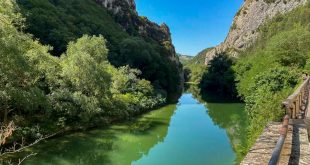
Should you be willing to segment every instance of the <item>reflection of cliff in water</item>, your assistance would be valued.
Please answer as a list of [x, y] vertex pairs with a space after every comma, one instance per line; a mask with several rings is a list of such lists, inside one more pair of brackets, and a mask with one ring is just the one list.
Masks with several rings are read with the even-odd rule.
[[129, 165], [134, 161], [139, 160], [143, 155], [147, 155], [151, 148], [157, 144], [163, 142], [167, 134], [170, 121], [173, 114], [176, 108], [176, 104], [175, 105], [167, 106], [159, 110], [151, 112], [135, 120], [121, 124], [115, 125], [109, 128], [102, 130], [94, 130], [80, 133], [76, 133], [59, 138], [46, 141], [32, 148], [26, 153], [22, 153], [23, 155], [32, 152], [38, 153], [39, 154], [25, 162], [25, 164], [32, 165], [50, 164], [57, 165], [61, 165], [90, 164], [94, 165], [98, 164], [119, 165]]
[[244, 104], [239, 103], [235, 100], [221, 99], [218, 95], [212, 94], [207, 94], [205, 93], [201, 94], [200, 89], [196, 86], [191, 86], [187, 89], [193, 94], [194, 97], [202, 103], [205, 103], [209, 115], [212, 119], [213, 123], [217, 125], [221, 128], [225, 129], [229, 138], [234, 151], [235, 151], [237, 157], [236, 159], [236, 163], [240, 162], [246, 154], [245, 149], [247, 145], [247, 133], [248, 119], [247, 114], [245, 111]]

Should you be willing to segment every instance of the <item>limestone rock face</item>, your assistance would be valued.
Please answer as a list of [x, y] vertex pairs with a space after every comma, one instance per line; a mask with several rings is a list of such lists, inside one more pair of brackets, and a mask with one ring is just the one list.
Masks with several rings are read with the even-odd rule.
[[122, 25], [127, 32], [132, 35], [136, 35], [150, 38], [156, 41], [160, 44], [166, 47], [171, 54], [171, 59], [177, 63], [179, 63], [177, 56], [175, 52], [175, 49], [172, 43], [170, 29], [166, 24], [159, 25], [149, 20], [145, 17], [139, 16], [136, 10], [136, 5], [134, 0], [93, 0], [97, 3], [101, 5], [107, 9], [114, 17], [117, 22]]
[[217, 46], [213, 49], [206, 53], [206, 58], [205, 63], [207, 64], [217, 53], [221, 53], [226, 52], [233, 56], [238, 56], [238, 52], [239, 52], [247, 48], [253, 43], [254, 43], [257, 38], [258, 34], [258, 28], [267, 20], [272, 18], [278, 14], [284, 14], [300, 6], [306, 4], [307, 0], [252, 0], [246, 0], [241, 8], [236, 15], [233, 22], [232, 26], [228, 35], [224, 42]]
[[[169, 53], [169, 59], [176, 64], [177, 70], [179, 70], [180, 76], [182, 80], [183, 80], [183, 69], [178, 57], [176, 54], [174, 45], [172, 43], [171, 35], [169, 27], [164, 23], [159, 25], [149, 20], [145, 17], [139, 16], [136, 10], [136, 5], [134, 0], [93, 0], [97, 3], [101, 5], [107, 9], [114, 18], [116, 22], [118, 22], [130, 35], [143, 37], [146, 38], [150, 38], [157, 42], [165, 48]], [[179, 88], [183, 88], [183, 81], [182, 81]]]
[[101, 4], [110, 11], [111, 11], [115, 14], [119, 14], [124, 11], [127, 11], [129, 9], [135, 10], [136, 9], [136, 5], [134, 1], [135, 0], [95, 0], [96, 2]]

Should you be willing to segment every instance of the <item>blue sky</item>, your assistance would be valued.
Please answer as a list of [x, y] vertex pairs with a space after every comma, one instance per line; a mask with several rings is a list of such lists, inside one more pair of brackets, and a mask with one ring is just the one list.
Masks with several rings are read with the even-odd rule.
[[146, 16], [152, 21], [160, 24], [164, 22], [169, 26], [172, 34], [172, 39], [178, 53], [189, 55], [195, 55], [202, 50], [209, 47], [215, 46], [225, 40], [227, 34], [232, 23], [234, 15], [239, 9], [244, 1], [245, 0], [173, 0], [136, 0], [137, 8], [139, 15]]

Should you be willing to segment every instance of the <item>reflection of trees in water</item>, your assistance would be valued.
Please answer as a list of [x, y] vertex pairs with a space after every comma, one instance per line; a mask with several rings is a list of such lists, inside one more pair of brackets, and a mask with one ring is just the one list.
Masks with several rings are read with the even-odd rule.
[[[25, 164], [33, 165], [50, 164], [61, 165], [90, 164], [97, 165], [95, 164], [122, 165], [128, 165], [132, 162], [140, 159], [143, 155], [147, 155], [151, 148], [157, 144], [163, 142], [168, 132], [168, 129], [171, 118], [176, 108], [176, 105], [171, 105], [165, 107], [160, 110], [154, 111], [139, 118], [125, 123], [112, 126], [110, 128], [102, 130], [93, 130], [80, 133], [76, 133], [59, 138], [49, 140], [31, 148], [27, 153], [25, 152], [21, 154], [26, 154], [30, 152], [35, 152], [39, 155], [28, 160]], [[13, 155], [17, 157], [19, 155]]]
[[222, 104], [216, 103], [209, 103], [205, 106], [207, 106], [209, 115], [212, 119], [214, 124], [215, 124], [222, 128], [226, 129], [227, 134], [230, 140], [232, 146], [237, 156], [236, 163], [240, 162], [244, 156], [244, 149], [246, 148], [247, 142], [247, 124], [248, 126], [247, 114], [245, 113], [243, 104], [237, 103]]
[[247, 133], [248, 119], [246, 111], [245, 113], [244, 105], [234, 100], [223, 99], [217, 95], [213, 94], [205, 94], [207, 93], [202, 94], [198, 86], [191, 85], [187, 90], [192, 93], [194, 97], [202, 103], [205, 103], [209, 116], [213, 119], [213, 123], [226, 130], [227, 134], [229, 138], [234, 151], [235, 151], [237, 157], [235, 162], [238, 163], [242, 160], [246, 153], [247, 139]]

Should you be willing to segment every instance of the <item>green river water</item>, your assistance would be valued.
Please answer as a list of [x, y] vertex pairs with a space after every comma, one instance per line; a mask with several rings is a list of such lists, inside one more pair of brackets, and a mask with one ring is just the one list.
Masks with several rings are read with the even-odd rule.
[[229, 165], [237, 163], [242, 158], [242, 154], [238, 152], [243, 146], [245, 139], [245, 128], [247, 124], [247, 119], [244, 110], [244, 105], [239, 103], [222, 102], [218, 103], [216, 101], [206, 102], [194, 96], [190, 93], [185, 93], [179, 100], [178, 104], [166, 106], [157, 110], [147, 113], [134, 120], [112, 126], [107, 128], [75, 133], [61, 137], [44, 141], [29, 149], [21, 155], [37, 152], [37, 155], [26, 160], [24, 164], [29, 165], [133, 165]]

